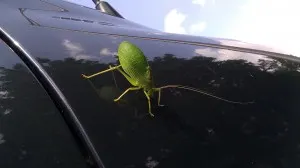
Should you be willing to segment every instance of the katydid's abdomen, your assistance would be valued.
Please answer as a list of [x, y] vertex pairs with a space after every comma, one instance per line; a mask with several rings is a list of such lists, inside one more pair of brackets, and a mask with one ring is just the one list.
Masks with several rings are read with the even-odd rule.
[[118, 58], [123, 70], [133, 79], [140, 84], [143, 84], [147, 78], [148, 69], [147, 69], [149, 66], [145, 56], [144, 55], [144, 54], [138, 47], [131, 43], [126, 41], [124, 41], [119, 45], [118, 52]]

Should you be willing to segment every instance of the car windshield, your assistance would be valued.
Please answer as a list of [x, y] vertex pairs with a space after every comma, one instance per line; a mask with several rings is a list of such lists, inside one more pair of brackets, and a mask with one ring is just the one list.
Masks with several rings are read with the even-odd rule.
[[[255, 165], [259, 167], [269, 167], [297, 162], [300, 126], [298, 109], [300, 97], [300, 81], [299, 64], [280, 59], [270, 58], [260, 55], [209, 48], [199, 46], [158, 41], [149, 41], [127, 37], [99, 35], [61, 31], [54, 32], [59, 38], [50, 38], [51, 33], [47, 32], [53, 48], [48, 48], [46, 44], [36, 50], [37, 41], [31, 41], [32, 52], [57, 84], [70, 103], [89, 135], [105, 165], [109, 167], [198, 167], [247, 167]], [[187, 90], [172, 88], [162, 90], [161, 102], [164, 106], [157, 106], [157, 92], [153, 97], [151, 106], [154, 117], [149, 116], [147, 99], [142, 90], [131, 91], [118, 101], [113, 101], [132, 85], [119, 71], [109, 72], [90, 79], [83, 79], [82, 74], [89, 75], [119, 64], [115, 56], [119, 45], [123, 41], [128, 41], [139, 46], [148, 59], [152, 72], [154, 84], [158, 87], [173, 84], [185, 85], [196, 88], [228, 100], [242, 102], [254, 101], [254, 104], [237, 104], [224, 101]], [[43, 53], [51, 53], [51, 59], [43, 58]]]

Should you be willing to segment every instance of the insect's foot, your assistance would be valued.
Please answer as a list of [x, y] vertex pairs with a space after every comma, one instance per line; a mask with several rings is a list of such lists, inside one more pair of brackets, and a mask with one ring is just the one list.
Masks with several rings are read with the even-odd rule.
[[150, 116], [153, 117], [154, 117], [154, 114], [151, 112], [149, 112]]
[[115, 102], [119, 101], [119, 99], [114, 99], [114, 103]]
[[84, 78], [88, 78], [89, 77], [83, 74], [80, 75]]

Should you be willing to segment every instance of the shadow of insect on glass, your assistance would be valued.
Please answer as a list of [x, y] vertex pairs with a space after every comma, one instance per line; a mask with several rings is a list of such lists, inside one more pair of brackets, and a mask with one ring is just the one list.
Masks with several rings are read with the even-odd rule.
[[94, 74], [88, 76], [83, 74], [82, 73], [83, 78], [88, 79], [107, 72], [117, 70], [134, 86], [129, 88], [122, 93], [118, 98], [114, 99], [115, 102], [119, 101], [126, 93], [130, 91], [142, 89], [148, 101], [148, 111], [150, 116], [154, 116], [151, 111], [151, 101], [150, 97], [152, 97], [154, 92], [158, 92], [158, 106], [164, 106], [160, 104], [161, 94], [161, 89], [172, 88], [178, 88], [187, 90], [199, 93], [221, 100], [229, 103], [242, 104], [249, 104], [254, 103], [253, 101], [249, 102], [238, 102], [229, 100], [219, 97], [213, 95], [195, 88], [187, 86], [177, 85], [168, 85], [160, 87], [154, 87], [154, 83], [152, 79], [151, 69], [146, 58], [141, 50], [135, 45], [127, 41], [120, 42], [118, 49], [118, 57], [120, 65], [114, 66], [109, 66], [109, 69], [104, 70]]

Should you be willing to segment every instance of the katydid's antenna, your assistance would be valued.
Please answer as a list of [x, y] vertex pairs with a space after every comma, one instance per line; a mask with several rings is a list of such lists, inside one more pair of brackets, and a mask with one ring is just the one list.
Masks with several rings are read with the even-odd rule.
[[99, 10], [104, 13], [117, 17], [125, 19], [124, 18], [124, 17], [117, 12], [108, 2], [99, 0], [93, 0], [93, 1], [95, 5], [95, 9]]

